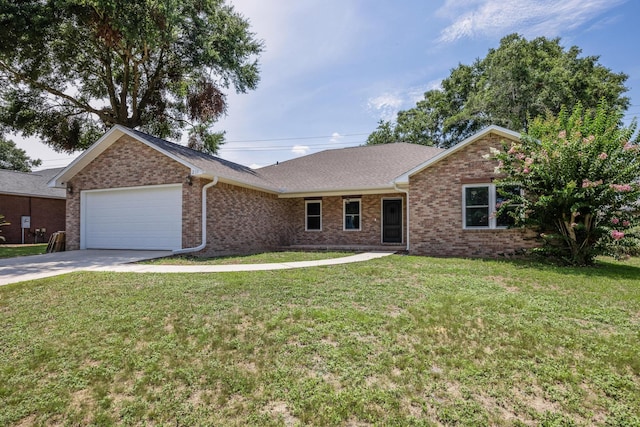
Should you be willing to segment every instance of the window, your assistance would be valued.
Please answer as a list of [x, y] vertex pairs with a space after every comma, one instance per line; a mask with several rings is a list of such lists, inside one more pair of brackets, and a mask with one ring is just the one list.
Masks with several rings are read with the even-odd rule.
[[472, 185], [463, 185], [463, 227], [467, 229], [488, 229], [505, 228], [514, 224], [514, 219], [505, 211], [501, 215], [497, 216], [497, 211], [504, 203], [508, 203], [510, 199], [509, 194], [518, 194], [521, 189], [514, 187], [504, 188], [501, 193], [494, 184], [474, 184]]
[[322, 231], [322, 201], [305, 201], [305, 210], [306, 222], [305, 231]]
[[360, 199], [344, 199], [344, 230], [360, 230], [360, 209], [361, 203]]

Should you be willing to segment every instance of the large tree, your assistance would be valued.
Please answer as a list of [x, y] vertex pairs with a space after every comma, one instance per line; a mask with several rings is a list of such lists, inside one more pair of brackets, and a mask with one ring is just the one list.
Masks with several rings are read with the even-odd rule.
[[140, 129], [160, 137], [179, 138], [183, 131], [189, 130], [190, 144], [214, 152], [222, 137], [211, 129], [213, 124], [226, 110], [224, 90], [232, 86], [240, 93], [255, 88], [259, 80], [257, 57], [264, 47], [250, 31], [248, 21], [222, 0], [26, 0], [22, 1], [0, 0], [0, 128], [41, 138], [43, 142], [60, 151], [72, 151], [86, 148], [108, 127], [117, 124]]
[[472, 65], [459, 65], [442, 81], [441, 88], [428, 91], [415, 107], [398, 113], [395, 123], [381, 121], [376, 131], [368, 137], [368, 144], [388, 143], [402, 141], [447, 148], [488, 125], [495, 124], [514, 130], [526, 132], [532, 119], [550, 112], [556, 115], [564, 105], [570, 109], [579, 103], [586, 108], [595, 108], [602, 99], [614, 108], [627, 109], [630, 100], [622, 95], [628, 90], [624, 85], [627, 77], [624, 73], [615, 73], [600, 64], [597, 56], [580, 57], [581, 50], [574, 46], [568, 49], [562, 47], [559, 39], [549, 39], [542, 37], [529, 41], [516, 33], [503, 38], [498, 49], [490, 49], [486, 57], [475, 61]]
[[0, 134], [0, 169], [6, 169], [24, 172], [30, 172], [33, 167], [37, 167], [41, 164], [41, 160], [37, 159], [32, 159], [26, 154], [25, 150], [19, 148], [13, 141], [6, 139]]

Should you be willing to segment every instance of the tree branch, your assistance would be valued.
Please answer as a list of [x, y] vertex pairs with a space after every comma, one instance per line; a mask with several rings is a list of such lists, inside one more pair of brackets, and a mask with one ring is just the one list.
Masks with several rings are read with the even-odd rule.
[[104, 121], [108, 121], [109, 117], [103, 112], [92, 107], [88, 104], [81, 102], [75, 98], [59, 90], [38, 81], [30, 79], [25, 75], [17, 71], [2, 61], [0, 61], [0, 68], [7, 71], [20, 81], [38, 88], [60, 98], [65, 99], [77, 107], [89, 112], [97, 115]]

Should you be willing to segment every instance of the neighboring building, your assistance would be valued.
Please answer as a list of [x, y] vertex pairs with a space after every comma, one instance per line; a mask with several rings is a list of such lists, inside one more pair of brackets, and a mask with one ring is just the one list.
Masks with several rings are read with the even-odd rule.
[[495, 126], [489, 127], [448, 150], [402, 143], [329, 150], [255, 170], [117, 125], [50, 181], [51, 186], [67, 189], [67, 249], [107, 248], [188, 250], [203, 255], [239, 254], [286, 248], [335, 248], [407, 250], [416, 255], [491, 257], [515, 252], [536, 244], [523, 229], [509, 229], [494, 215], [497, 202], [494, 182], [496, 161], [483, 159], [490, 147], [499, 147], [501, 139], [518, 140], [520, 134]]
[[[47, 182], [63, 170], [63, 168], [57, 168], [28, 173], [0, 169], [0, 214], [5, 216], [4, 220], [11, 224], [0, 228], [0, 235], [4, 237], [6, 241], [0, 243], [46, 243], [53, 232], [65, 230], [66, 193], [64, 189], [48, 187]], [[22, 229], [22, 217], [30, 217], [29, 228]]]

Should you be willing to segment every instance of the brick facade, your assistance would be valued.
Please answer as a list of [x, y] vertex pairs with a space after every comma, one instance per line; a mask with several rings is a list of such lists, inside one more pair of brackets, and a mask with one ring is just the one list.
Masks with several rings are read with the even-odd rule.
[[[11, 195], [0, 195], [0, 214], [6, 216], [4, 220], [11, 224], [1, 228], [0, 235], [5, 238], [4, 243], [15, 244], [22, 243], [22, 239], [21, 216], [31, 216], [31, 228], [24, 231], [24, 243], [47, 243], [52, 233], [65, 230], [65, 209], [66, 203], [64, 199], [58, 199], [39, 197]], [[44, 233], [36, 234], [35, 229], [46, 229]]]
[[490, 134], [483, 139], [476, 141], [411, 177], [410, 182], [410, 234], [411, 238], [410, 249], [411, 254], [435, 256], [492, 257], [502, 254], [514, 253], [520, 249], [535, 247], [537, 243], [531, 234], [520, 229], [470, 230], [463, 229], [462, 184], [470, 182], [483, 182], [489, 184], [495, 176], [494, 169], [497, 163], [483, 159], [482, 156], [489, 153], [489, 147], [499, 148], [504, 138]]
[[[135, 187], [149, 185], [172, 184], [183, 183], [183, 217], [186, 212], [192, 212], [191, 204], [196, 204], [200, 210], [200, 193], [194, 199], [189, 198], [185, 207], [184, 202], [185, 194], [191, 195], [197, 191], [197, 185], [189, 186], [184, 179], [191, 171], [181, 164], [136, 140], [127, 136], [123, 136], [71, 179], [67, 184], [72, 187], [73, 192], [67, 195], [67, 203], [66, 244], [68, 250], [80, 249], [80, 192], [86, 190]], [[190, 246], [193, 242], [193, 233], [185, 231], [185, 227], [192, 222], [183, 220], [183, 244]], [[199, 225], [194, 225], [199, 231]]]
[[363, 195], [344, 196], [349, 199], [361, 199], [361, 230], [344, 230], [344, 198], [340, 196], [325, 197], [321, 198], [322, 204], [322, 231], [305, 231], [305, 199], [292, 199], [293, 208], [291, 217], [293, 221], [293, 237], [292, 244], [298, 245], [355, 246], [380, 246], [382, 242], [382, 199], [402, 199], [403, 207], [402, 221], [403, 225], [402, 242], [393, 245], [402, 245], [406, 239], [405, 200], [403, 193], [391, 193], [387, 194]]
[[[292, 245], [308, 246], [382, 246], [382, 205], [384, 199], [402, 199], [402, 242], [391, 245], [406, 245], [406, 199], [403, 193], [322, 197], [322, 220], [322, 231], [305, 231], [305, 198], [280, 198], [275, 194], [241, 187], [224, 182], [219, 182], [207, 190], [207, 246], [198, 254], [207, 256], [251, 253], [276, 249]], [[537, 245], [530, 234], [518, 229], [478, 230], [464, 230], [462, 223], [462, 188], [465, 183], [474, 182], [492, 183], [495, 163], [481, 158], [489, 151], [489, 147], [499, 147], [502, 138], [489, 133], [484, 138], [477, 140], [413, 176], [409, 179], [410, 199], [410, 253], [420, 255], [481, 257], [492, 257]], [[202, 187], [211, 180], [194, 177], [190, 185], [186, 180], [191, 169], [132, 138], [124, 135], [69, 181], [73, 191], [67, 197], [67, 249], [78, 249], [80, 245], [80, 193], [85, 190], [182, 183], [182, 247], [187, 248], [198, 246], [201, 242]], [[361, 200], [361, 230], [344, 230], [344, 197]]]
[[276, 195], [223, 183], [219, 183], [207, 190], [207, 246], [201, 254], [211, 256], [215, 255], [246, 254], [277, 249], [283, 246], [287, 246], [291, 240], [291, 211], [292, 201], [285, 199], [279, 199]]

